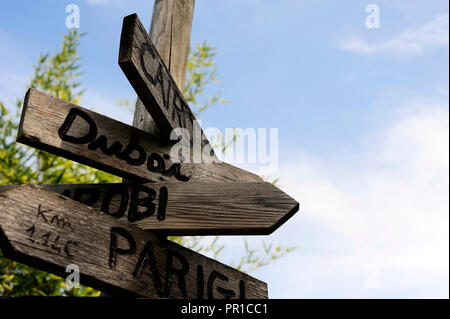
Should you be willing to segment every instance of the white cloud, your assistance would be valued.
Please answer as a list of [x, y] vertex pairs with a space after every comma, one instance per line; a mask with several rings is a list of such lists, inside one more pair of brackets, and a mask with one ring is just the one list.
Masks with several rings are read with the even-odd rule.
[[[379, 131], [366, 135], [364, 142], [367, 148], [353, 154], [339, 154], [332, 158], [319, 160], [304, 155], [298, 156], [296, 162], [284, 167], [281, 179], [285, 190], [301, 203], [301, 213], [285, 225], [279, 236], [272, 236], [286, 242], [296, 241], [304, 248], [279, 263], [258, 273], [262, 276], [269, 276], [272, 287], [272, 297], [435, 297], [448, 298], [449, 272], [449, 115], [447, 106], [424, 105], [409, 108], [394, 122]], [[380, 289], [366, 289], [367, 278], [375, 268], [380, 284]], [[293, 270], [293, 275], [273, 277], [268, 273], [285, 273]], [[282, 289], [283, 285], [290, 286], [291, 290]]]
[[[255, 245], [263, 240], [291, 245], [298, 245], [299, 249], [271, 265], [251, 274], [269, 283], [270, 298], [448, 298], [449, 276], [449, 114], [447, 105], [411, 105], [393, 115], [394, 119], [388, 125], [374, 132], [369, 132], [361, 139], [362, 149], [336, 154], [327, 158], [316, 158], [303, 154], [290, 154], [291, 159], [280, 163], [280, 178], [283, 189], [300, 202], [300, 212], [269, 237], [250, 237], [250, 242]], [[231, 251], [225, 253], [224, 261], [237, 259], [242, 238], [227, 238], [226, 244], [231, 246]], [[374, 277], [380, 288], [369, 289], [368, 285]]]
[[449, 13], [435, 15], [433, 20], [423, 25], [416, 28], [412, 28], [398, 34], [384, 41], [375, 43], [371, 43], [359, 36], [351, 35], [339, 42], [339, 46], [342, 50], [364, 55], [386, 52], [397, 54], [407, 54], [416, 55], [424, 53], [426, 49], [431, 49], [444, 46], [448, 46], [449, 40]]

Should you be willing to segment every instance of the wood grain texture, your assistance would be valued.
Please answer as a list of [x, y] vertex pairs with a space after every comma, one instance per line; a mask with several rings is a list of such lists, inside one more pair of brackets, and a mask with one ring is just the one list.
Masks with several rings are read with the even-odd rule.
[[[155, 0], [154, 5], [149, 35], [157, 50], [160, 56], [168, 68], [178, 88], [183, 93], [186, 75], [186, 68], [189, 50], [192, 24], [195, 0]], [[141, 129], [146, 132], [156, 135], [160, 133], [158, 126], [153, 119], [139, 98], [137, 98], [133, 122], [133, 126]]]
[[169, 140], [169, 136], [174, 128], [182, 128], [186, 129], [191, 140], [195, 138], [195, 133], [202, 137], [202, 146], [205, 147], [209, 142], [196, 120], [194, 115], [184, 97], [183, 92], [179, 90], [167, 67], [153, 44], [136, 14], [124, 18], [120, 45], [119, 64], [138, 95], [140, 99], [158, 125], [165, 140]]
[[[17, 141], [93, 167], [122, 177], [142, 181], [149, 181], [158, 182], [165, 181], [174, 182], [239, 181], [262, 181], [259, 176], [225, 163], [198, 164], [194, 163], [187, 163], [173, 164], [170, 160], [170, 145], [161, 145], [157, 137], [130, 126], [78, 106], [53, 97], [34, 89], [30, 89], [25, 96]], [[140, 154], [135, 148], [141, 148]], [[76, 143], [71, 139], [77, 139]]]
[[140, 296], [154, 298], [267, 298], [267, 287], [265, 283], [232, 268], [147, 232], [122, 222], [97, 210], [35, 185], [24, 185], [0, 192], [0, 244], [3, 252], [7, 257], [40, 269], [66, 277], [65, 269], [70, 263], [79, 266], [81, 283], [114, 294]]
[[194, 0], [156, 0], [154, 4], [152, 18], [149, 35], [161, 58], [168, 68], [178, 88], [183, 92], [186, 75], [187, 63], [189, 51], [192, 25], [195, 2]]
[[[298, 211], [299, 205], [296, 201], [268, 182], [249, 182], [245, 183], [233, 182], [190, 183], [188, 187], [183, 183], [120, 184], [98, 184], [40, 185], [46, 189], [62, 194], [77, 201], [98, 209], [116, 218], [136, 225], [140, 228], [158, 232], [167, 235], [266, 235], [271, 233]], [[12, 185], [0, 186], [0, 191], [20, 187]]]

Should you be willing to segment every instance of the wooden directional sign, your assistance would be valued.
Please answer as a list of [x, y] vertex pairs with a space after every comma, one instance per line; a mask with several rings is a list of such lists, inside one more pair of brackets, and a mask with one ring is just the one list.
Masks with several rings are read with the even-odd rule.
[[17, 141], [134, 181], [135, 183], [75, 185], [9, 185], [0, 187], [0, 246], [5, 256], [64, 277], [67, 265], [76, 264], [80, 270], [82, 283], [110, 293], [159, 298], [267, 298], [267, 284], [236, 270], [164, 239], [154, 232], [166, 235], [270, 234], [299, 210], [299, 204], [283, 192], [254, 174], [217, 160], [212, 152], [214, 163], [181, 161], [173, 162], [173, 144], [167, 139], [174, 128], [187, 129], [193, 145], [198, 133], [202, 138], [201, 149], [210, 145], [164, 63], [136, 15], [124, 18], [118, 63], [162, 132], [163, 139], [31, 88], [25, 96]]
[[0, 247], [7, 257], [40, 269], [66, 277], [65, 268], [72, 263], [78, 266], [81, 274], [81, 283], [110, 293], [157, 298], [267, 298], [267, 284], [232, 268], [123, 222], [88, 206], [79, 203], [59, 194], [34, 185], [23, 185], [19, 187], [7, 189], [0, 192]]
[[[194, 129], [195, 117], [189, 106], [157, 51], [145, 29], [135, 13], [124, 18], [120, 43], [119, 60], [119, 64], [131, 84], [139, 97], [166, 137], [169, 137], [173, 129], [179, 127], [184, 128], [189, 132], [191, 139], [194, 134]], [[199, 127], [200, 134], [204, 135]]]
[[[228, 235], [232, 234], [247, 235], [262, 235], [271, 233], [298, 211], [298, 203], [268, 182], [228, 182], [209, 183], [191, 183], [188, 187], [183, 183], [120, 184], [42, 185], [46, 189], [59, 193], [85, 204], [99, 209], [103, 212], [115, 218], [133, 223], [141, 228], [173, 235]], [[0, 190], [16, 188], [21, 186], [8, 185], [0, 186]]]
[[29, 89], [25, 97], [20, 124], [17, 141], [55, 154], [125, 178], [144, 181], [196, 182], [225, 181], [247, 181], [262, 182], [259, 176], [225, 163], [198, 164], [194, 163], [171, 163], [170, 158], [170, 146], [162, 146], [158, 138], [135, 128], [73, 104], [51, 96], [34, 89]]

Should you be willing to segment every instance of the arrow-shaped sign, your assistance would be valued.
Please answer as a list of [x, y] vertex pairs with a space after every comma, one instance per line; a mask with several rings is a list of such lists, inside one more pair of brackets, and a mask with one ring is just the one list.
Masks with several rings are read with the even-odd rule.
[[223, 162], [206, 164], [198, 163], [172, 163], [170, 154], [171, 150], [171, 145], [161, 145], [158, 138], [133, 127], [73, 104], [51, 96], [34, 89], [29, 89], [25, 97], [17, 140], [22, 143], [81, 163], [122, 177], [137, 180], [159, 182], [163, 181], [176, 182], [237, 181], [247, 181], [262, 182], [261, 177]]
[[[135, 224], [141, 228], [173, 235], [263, 235], [271, 233], [298, 211], [299, 206], [297, 202], [268, 182], [240, 182], [217, 183], [191, 183], [188, 188], [185, 183], [118, 184], [80, 184], [58, 185], [47, 184], [41, 186], [47, 189], [64, 195], [82, 203], [99, 209], [103, 212], [116, 218]], [[16, 185], [2, 185], [0, 191], [20, 187]]]
[[[124, 18], [120, 43], [119, 58], [119, 64], [127, 78], [146, 108], [154, 119], [167, 141], [173, 129], [178, 128], [182, 128], [186, 129], [191, 139], [194, 137], [194, 128], [196, 124], [196, 120], [194, 115], [175, 82], [164, 62], [157, 51], [144, 27], [135, 13]], [[203, 146], [208, 143], [206, 138], [200, 127], [198, 127], [199, 132], [203, 137]]]
[[24, 185], [0, 191], [0, 246], [6, 257], [61, 276], [67, 276], [66, 267], [70, 265], [78, 267], [81, 275], [80, 279], [81, 283], [110, 293], [159, 298], [267, 298], [267, 285], [259, 280], [167, 240], [163, 240], [149, 232], [141, 230], [90, 207], [79, 203], [59, 194], [34, 185]]

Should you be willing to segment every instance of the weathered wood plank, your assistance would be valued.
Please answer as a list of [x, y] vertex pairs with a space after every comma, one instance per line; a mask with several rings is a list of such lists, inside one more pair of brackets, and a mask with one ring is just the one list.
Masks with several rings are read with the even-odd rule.
[[135, 13], [124, 18], [120, 45], [119, 64], [131, 84], [142, 102], [156, 122], [166, 140], [168, 140], [173, 129], [178, 128], [182, 128], [186, 129], [191, 140], [195, 138], [194, 134], [202, 135], [202, 146], [205, 147], [209, 142], [197, 122], [194, 115], [166, 66], [152, 42], [144, 27]]
[[35, 185], [24, 185], [0, 192], [0, 245], [6, 257], [61, 276], [66, 276], [65, 269], [70, 263], [79, 266], [81, 283], [114, 294], [122, 294], [155, 298], [267, 298], [267, 287], [265, 283], [225, 265], [140, 229], [122, 222], [97, 210]]
[[51, 96], [34, 89], [29, 89], [25, 97], [17, 141], [30, 146], [38, 148], [122, 177], [137, 180], [158, 182], [165, 181], [197, 182], [206, 181], [262, 181], [259, 176], [225, 163], [213, 163], [209, 164], [195, 163], [172, 163], [170, 159], [170, 145], [161, 145], [158, 138], [135, 128], [73, 104]]
[[[265, 182], [256, 183], [252, 182], [242, 183], [234, 182], [192, 183], [187, 187], [185, 183], [116, 184], [98, 184], [40, 185], [43, 187], [95, 208], [118, 219], [132, 223], [143, 229], [150, 230], [169, 235], [265, 235], [271, 233], [298, 211], [299, 206], [296, 201], [269, 183]], [[0, 187], [0, 191], [6, 189], [17, 188], [21, 186], [6, 185]]]

